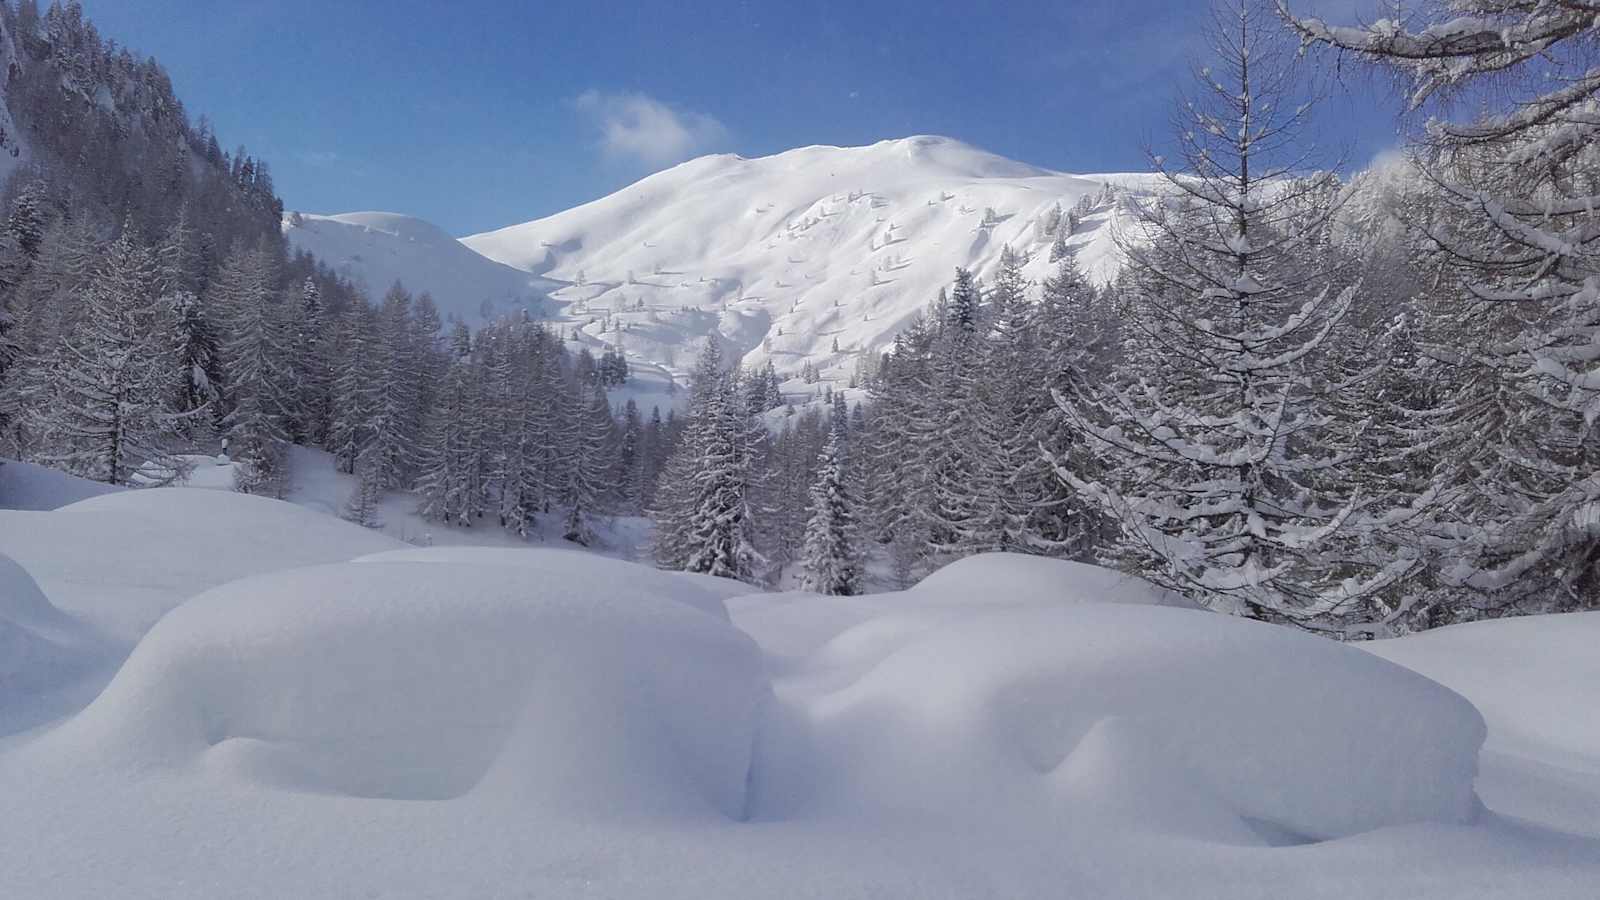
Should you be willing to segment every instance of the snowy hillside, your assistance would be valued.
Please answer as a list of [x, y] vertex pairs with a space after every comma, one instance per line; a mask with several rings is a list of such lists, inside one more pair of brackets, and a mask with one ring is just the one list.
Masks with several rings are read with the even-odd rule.
[[354, 283], [364, 288], [371, 299], [378, 300], [397, 279], [414, 294], [431, 293], [443, 317], [454, 315], [473, 326], [520, 309], [542, 314], [545, 288], [556, 286], [476, 254], [430, 223], [408, 216], [378, 212], [362, 212], [328, 216], [289, 212], [283, 220], [283, 230], [293, 248], [313, 254]]
[[[1152, 183], [1151, 176], [1075, 176], [1034, 168], [943, 137], [919, 136], [853, 148], [812, 146], [754, 160], [726, 154], [704, 157], [658, 173], [610, 196], [547, 218], [465, 238], [462, 243], [492, 259], [562, 283], [551, 295], [590, 336], [625, 347], [630, 356], [682, 371], [692, 362], [694, 342], [715, 333], [749, 366], [772, 360], [781, 372], [795, 374], [808, 359], [836, 383], [846, 380], [858, 354], [886, 348], [896, 334], [948, 284], [957, 265], [990, 274], [1005, 244], [1030, 256], [1027, 274], [1036, 281], [1048, 275], [1051, 238], [1040, 224], [1057, 204], [1067, 210], [1083, 196], [1097, 196], [1108, 181], [1138, 192]], [[1087, 217], [1069, 243], [1089, 275], [1106, 279], [1117, 266], [1108, 207]]]

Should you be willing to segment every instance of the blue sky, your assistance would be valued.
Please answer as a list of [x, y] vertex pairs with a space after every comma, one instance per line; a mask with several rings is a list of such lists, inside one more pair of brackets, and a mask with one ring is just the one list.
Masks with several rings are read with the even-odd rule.
[[[1204, 9], [1202, 0], [1024, 0], [1003, 4], [883, 0], [779, 2], [571, 2], [360, 0], [83, 0], [102, 32], [164, 63], [192, 117], [207, 114], [228, 149], [241, 143], [268, 160], [287, 206], [317, 213], [377, 209], [416, 214], [460, 235], [536, 218], [611, 192], [649, 172], [705, 151], [762, 155], [812, 143], [851, 145], [919, 133], [945, 134], [1025, 162], [1065, 171], [1100, 172], [1143, 168], [1142, 145], [1160, 134], [1186, 59], [1202, 50], [1191, 31]], [[1363, 159], [1394, 143], [1393, 97], [1362, 95], [1373, 83], [1364, 80], [1334, 99], [1327, 116], [1348, 127], [1353, 157]], [[1347, 19], [1370, 5], [1359, 0], [1298, 0]]]

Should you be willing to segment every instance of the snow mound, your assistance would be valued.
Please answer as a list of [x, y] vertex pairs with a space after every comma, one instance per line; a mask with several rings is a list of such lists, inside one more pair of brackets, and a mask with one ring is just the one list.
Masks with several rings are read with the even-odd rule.
[[92, 481], [34, 464], [0, 458], [0, 509], [43, 511], [51, 510], [91, 497], [123, 490], [123, 488]]
[[541, 311], [548, 282], [479, 255], [429, 222], [399, 214], [376, 212], [362, 212], [328, 216], [289, 212], [281, 228], [294, 249], [311, 253], [367, 292], [373, 300], [380, 298], [397, 279], [414, 295], [426, 292], [432, 295], [443, 318], [452, 315], [473, 326], [519, 310]]
[[39, 752], [89, 764], [202, 769], [219, 777], [281, 789], [374, 798], [442, 800], [476, 791], [485, 799], [578, 816], [659, 813], [741, 816], [757, 711], [767, 690], [758, 650], [739, 632], [642, 585], [634, 596], [586, 595], [593, 573], [574, 559], [571, 567], [552, 566], [535, 581], [517, 566], [379, 562], [306, 568], [238, 581], [203, 594], [170, 613], [145, 638], [100, 698], [41, 742]]
[[[1183, 598], [1142, 580], [1097, 566], [1021, 554], [991, 553], [964, 558], [942, 567], [906, 591], [851, 597], [831, 597], [802, 592], [751, 594], [728, 598], [728, 606], [737, 624], [776, 656], [793, 660], [826, 649], [830, 676], [838, 676], [847, 668], [869, 669], [893, 645], [936, 625], [1018, 606], [1096, 603], [1190, 606]], [[849, 638], [829, 644], [854, 629]]]
[[1266, 842], [1221, 798], [1207, 788], [1203, 779], [1183, 770], [1158, 749], [1159, 744], [1133, 721], [1115, 715], [1097, 721], [1050, 776], [1051, 787], [1057, 792], [1064, 809], [1076, 819], [1092, 821], [1102, 827], [1125, 828], [1183, 837], [1244, 845], [1259, 845]]
[[[794, 677], [779, 693], [806, 708], [820, 774], [782, 784], [769, 799], [777, 809], [885, 810], [904, 815], [984, 815], [984, 810], [1010, 810], [1005, 818], [1056, 807], [1095, 780], [1074, 772], [1086, 765], [1078, 751], [1100, 722], [1115, 719], [1114, 744], [1138, 743], [1150, 753], [1133, 771], [1160, 770], [1163, 778], [1142, 790], [1172, 795], [1165, 779], [1181, 778], [1187, 796], [1175, 800], [1182, 822], [1260, 822], [1271, 834], [1315, 841], [1411, 822], [1469, 823], [1479, 808], [1472, 786], [1485, 723], [1470, 703], [1436, 683], [1350, 647], [1278, 627], [1196, 611], [1131, 604], [1088, 603], [1023, 606], [924, 621], [874, 619], [841, 634], [812, 656], [818, 671]], [[1217, 839], [1233, 842], [1243, 832], [1228, 824]], [[1138, 811], [1138, 789], [1116, 791]]]
[[1192, 604], [1181, 596], [1134, 577], [1107, 568], [1069, 561], [1013, 553], [988, 553], [965, 558], [946, 565], [930, 574], [911, 589], [911, 593], [945, 602], [1001, 602], [1014, 604], [1103, 602], [1177, 606], [1192, 608]]
[[0, 717], [38, 692], [77, 675], [93, 662], [95, 641], [83, 625], [54, 607], [28, 572], [8, 556], [0, 553]]
[[622, 603], [640, 592], [652, 597], [663, 597], [707, 613], [726, 622], [729, 617], [723, 599], [730, 591], [743, 594], [749, 586], [724, 579], [692, 579], [680, 573], [667, 572], [635, 564], [606, 559], [583, 551], [560, 549], [468, 547], [430, 547], [381, 553], [359, 558], [355, 562], [392, 562], [447, 563], [478, 566], [506, 566], [520, 569], [530, 585], [542, 585], [552, 578], [562, 579], [583, 578], [583, 594]]
[[1363, 649], [1444, 683], [1473, 702], [1489, 723], [1488, 748], [1553, 764], [1600, 773], [1600, 639], [1600, 611], [1567, 614], [1509, 618], [1456, 625], [1402, 638], [1360, 644]]
[[200, 591], [241, 577], [291, 567], [341, 561], [406, 545], [322, 513], [273, 500], [225, 491], [156, 488], [103, 494], [48, 512], [0, 510], [0, 550], [23, 565], [57, 607], [120, 639], [133, 642], [167, 611]]

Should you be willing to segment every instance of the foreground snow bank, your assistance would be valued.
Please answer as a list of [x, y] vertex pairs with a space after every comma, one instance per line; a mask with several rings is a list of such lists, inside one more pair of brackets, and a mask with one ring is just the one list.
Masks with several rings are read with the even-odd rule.
[[12, 711], [38, 694], [76, 676], [97, 659], [97, 643], [85, 627], [53, 606], [28, 572], [8, 556], [0, 553], [0, 726]]
[[901, 641], [933, 625], [1018, 607], [1105, 603], [1193, 607], [1184, 598], [1139, 579], [1092, 565], [1019, 554], [993, 553], [964, 558], [943, 567], [906, 591], [851, 597], [824, 596], [802, 591], [750, 594], [727, 599], [737, 624], [785, 664], [814, 653], [845, 632], [870, 623], [869, 627], [829, 650], [834, 670], [851, 665], [872, 666], [888, 649], [883, 642]]
[[231, 492], [156, 488], [111, 493], [76, 502], [52, 512], [0, 511], [0, 551], [14, 558], [30, 573], [57, 607], [87, 621], [121, 640], [134, 641], [165, 612], [202, 590], [245, 576], [297, 566], [326, 563], [406, 546], [344, 521], [283, 502]]
[[1491, 724], [1490, 747], [1586, 768], [1600, 763], [1600, 617], [1600, 612], [1501, 619], [1458, 625], [1401, 638], [1358, 645], [1365, 650], [1441, 681], [1470, 699]]
[[[809, 745], [810, 758], [798, 760], [782, 747], [762, 800], [770, 814], [965, 816], [999, 829], [1011, 822], [1107, 816], [1137, 827], [1235, 843], [1313, 841], [1414, 822], [1470, 823], [1479, 808], [1472, 786], [1485, 723], [1469, 702], [1432, 681], [1359, 650], [1280, 627], [1159, 605], [1160, 592], [1131, 580], [1106, 593], [1102, 575], [1080, 583], [1115, 603], [1083, 602], [1083, 595], [1026, 577], [1072, 576], [1085, 567], [1046, 563], [1020, 569], [1012, 583], [949, 572], [892, 599], [893, 608], [844, 629], [800, 660], [790, 659], [777, 691], [793, 706], [794, 742]], [[793, 626], [809, 614], [804, 596], [791, 595], [759, 613], [756, 600], [733, 602], [736, 623], [750, 613], [769, 629], [774, 608]], [[825, 632], [841, 618], [824, 600], [816, 612]], [[993, 562], [971, 565], [977, 576]]]
[[118, 487], [84, 479], [56, 470], [33, 464], [0, 458], [0, 509], [42, 511], [51, 510], [92, 497], [124, 490]]
[[581, 579], [581, 596], [624, 602], [641, 595], [670, 599], [728, 622], [728, 614], [722, 599], [730, 592], [743, 594], [749, 587], [726, 579], [699, 578], [618, 561], [575, 550], [540, 548], [430, 547], [386, 552], [358, 558], [355, 562], [403, 562], [512, 567], [522, 571], [522, 577], [531, 585], [544, 584], [546, 579]]
[[171, 612], [146, 636], [99, 700], [31, 749], [51, 759], [92, 766], [193, 769], [274, 788], [375, 798], [439, 801], [475, 791], [499, 801], [581, 816], [667, 811], [741, 816], [757, 711], [766, 690], [758, 650], [742, 634], [646, 583], [627, 596], [594, 592], [590, 560], [573, 556], [536, 574], [513, 566], [383, 562], [316, 567], [247, 579], [209, 591]]

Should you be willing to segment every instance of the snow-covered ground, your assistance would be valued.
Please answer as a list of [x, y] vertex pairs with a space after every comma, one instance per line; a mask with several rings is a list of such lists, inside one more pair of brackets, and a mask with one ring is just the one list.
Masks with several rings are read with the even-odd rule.
[[[572, 547], [561, 539], [562, 523], [544, 516], [537, 521], [530, 541], [504, 530], [492, 516], [484, 519], [479, 527], [465, 528], [446, 526], [426, 521], [417, 513], [418, 498], [409, 492], [390, 492], [381, 499], [371, 531], [413, 546], [464, 546], [525, 547], [531, 544]], [[356, 486], [356, 478], [336, 470], [331, 453], [293, 444], [287, 448], [291, 487], [285, 499], [291, 504], [331, 516], [340, 516]], [[592, 552], [627, 559], [640, 558], [650, 528], [647, 519], [623, 517], [599, 524]], [[233, 491], [233, 464], [226, 456], [183, 456], [192, 468], [182, 487], [226, 491]]]
[[1368, 646], [1343, 645], [1277, 627], [1199, 612], [1139, 581], [1080, 564], [988, 555], [953, 564], [907, 592], [852, 598], [747, 593], [747, 587], [552, 547], [415, 547], [302, 506], [211, 490], [160, 488], [96, 496], [53, 511], [0, 511], [0, 688], [0, 897], [493, 897], [724, 898], [779, 897], [1593, 898], [1600, 883], [1600, 741], [1594, 647], [1600, 613], [1482, 623]]

